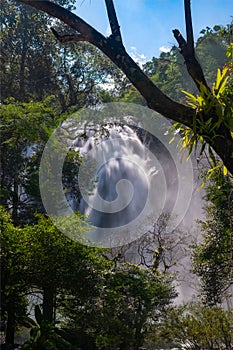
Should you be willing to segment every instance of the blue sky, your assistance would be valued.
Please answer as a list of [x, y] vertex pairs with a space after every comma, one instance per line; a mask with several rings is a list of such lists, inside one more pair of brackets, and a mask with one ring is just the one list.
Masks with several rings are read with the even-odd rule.
[[[185, 27], [183, 5], [183, 0], [115, 0], [115, 5], [120, 25], [125, 46], [128, 52], [142, 60], [150, 60], [153, 56], [158, 57], [162, 48], [171, 48], [176, 42], [171, 31], [176, 28], [185, 34]], [[231, 17], [233, 14], [233, 0], [191, 0], [195, 40], [198, 38], [200, 30], [207, 26], [211, 27], [217, 24], [225, 25], [231, 22]], [[109, 31], [109, 27], [104, 4], [105, 0], [76, 0], [76, 13], [82, 18], [93, 26], [103, 34], [107, 35]]]

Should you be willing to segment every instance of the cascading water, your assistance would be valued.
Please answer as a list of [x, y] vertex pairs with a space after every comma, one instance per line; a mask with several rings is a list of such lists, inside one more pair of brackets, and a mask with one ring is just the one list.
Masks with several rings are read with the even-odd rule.
[[[88, 205], [83, 197], [81, 201], [80, 210], [83, 214], [88, 215], [91, 223], [97, 227], [109, 228], [122, 226], [137, 218], [145, 205], [153, 178], [157, 173], [155, 167], [149, 169], [148, 158], [146, 154], [146, 149], [133, 130], [128, 127], [111, 130], [109, 136], [98, 148], [94, 139], [90, 139], [87, 143], [80, 151], [85, 152], [86, 146], [89, 151], [92, 150], [91, 154], [92, 158], [96, 160], [98, 169], [97, 173], [96, 186], [92, 194], [88, 199]], [[141, 167], [136, 166], [141, 162]], [[149, 172], [144, 174], [145, 169]]]
[[[170, 144], [171, 135], [166, 134], [171, 125], [168, 121], [150, 110], [139, 105], [117, 103], [105, 106], [101, 111], [91, 110], [84, 110], [82, 113], [68, 119], [58, 127], [48, 141], [43, 154], [40, 170], [40, 187], [43, 203], [46, 211], [59, 229], [70, 238], [85, 244], [76, 229], [77, 224], [80, 228], [80, 221], [75, 211], [80, 210], [82, 214], [87, 215], [86, 221], [89, 223], [87, 236], [92, 244], [99, 244], [105, 247], [118, 248], [137, 240], [149, 231], [157, 221], [162, 213], [171, 213], [171, 217], [166, 224], [166, 233], [173, 232], [184, 217], [188, 209], [193, 191], [193, 168], [190, 161], [181, 163], [176, 147], [178, 141]], [[74, 186], [67, 182], [62, 184], [62, 171], [67, 153], [70, 148], [82, 155], [82, 162], [73, 180], [77, 182]], [[73, 186], [76, 191], [75, 195], [67, 187]], [[68, 221], [63, 222], [64, 214]]]
[[[166, 177], [159, 161], [145, 144], [149, 139], [142, 142], [136, 131], [128, 126], [116, 126], [113, 128], [108, 128], [108, 136], [97, 140], [93, 134], [84, 144], [79, 138], [74, 142], [73, 146], [83, 155], [85, 166], [80, 168], [79, 180], [82, 197], [79, 205], [74, 202], [71, 204], [74, 208], [79, 209], [81, 213], [88, 216], [88, 221], [96, 228], [94, 241], [104, 242], [113, 229], [116, 236], [116, 230], [131, 224], [127, 231], [127, 235], [129, 235], [129, 229], [133, 230], [137, 229], [138, 221], [145, 226], [145, 233], [150, 226], [149, 223], [160, 215], [167, 201], [165, 195], [168, 181]], [[130, 240], [134, 240], [138, 238], [137, 232], [132, 231]], [[118, 238], [120, 245], [127, 243], [125, 239], [126, 230], [122, 237], [122, 241]], [[96, 169], [93, 173], [89, 169]], [[90, 181], [87, 185], [87, 177]]]
[[[95, 132], [89, 132], [89, 138], [85, 141], [79, 138], [74, 142], [73, 146], [84, 158], [85, 165], [81, 172], [80, 178], [82, 197], [80, 201], [72, 201], [72, 207], [88, 217], [88, 222], [95, 227], [95, 235], [90, 236], [94, 242], [104, 242], [113, 229], [119, 229], [136, 220], [146, 207], [146, 212], [143, 217], [144, 233], [148, 231], [162, 213], [170, 213], [175, 205], [178, 188], [178, 176], [176, 166], [169, 152], [159, 140], [147, 132], [127, 126], [107, 127], [108, 135], [96, 140]], [[193, 291], [183, 280], [179, 290], [182, 300], [190, 298]], [[184, 239], [180, 247], [176, 243], [180, 239], [174, 236], [174, 243], [176, 251], [176, 256], [184, 254]], [[134, 248], [129, 252], [132, 262], [137, 263], [139, 258], [133, 253]], [[184, 266], [176, 265], [176, 270], [184, 271], [181, 279], [185, 279]], [[133, 232], [126, 242], [135, 240], [139, 237]], [[118, 246], [124, 244], [124, 239], [120, 239]], [[190, 265], [186, 262], [186, 267]]]

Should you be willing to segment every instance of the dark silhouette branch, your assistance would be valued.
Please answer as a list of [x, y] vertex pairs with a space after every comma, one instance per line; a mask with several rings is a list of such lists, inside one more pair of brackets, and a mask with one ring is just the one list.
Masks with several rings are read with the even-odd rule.
[[187, 70], [189, 74], [193, 80], [199, 91], [202, 83], [210, 92], [210, 90], [206, 81], [204, 75], [203, 71], [198, 61], [195, 56], [195, 53], [194, 48], [190, 49], [186, 41], [181, 34], [178, 29], [174, 29], [173, 32], [174, 36], [177, 41], [179, 45], [180, 51], [182, 55], [184, 58]]
[[107, 10], [108, 17], [112, 33], [112, 36], [117, 42], [122, 43], [122, 39], [121, 35], [120, 28], [116, 14], [114, 6], [113, 0], [105, 0], [105, 2]]
[[187, 46], [190, 51], [193, 51], [193, 55], [194, 53], [194, 42], [193, 29], [192, 22], [191, 9], [191, 5], [190, 0], [184, 0], [185, 16], [186, 30]]
[[62, 43], [69, 42], [77, 42], [86, 41], [85, 37], [80, 34], [68, 35], [59, 35], [55, 29], [53, 28], [51, 28], [51, 30], [56, 38]]
[[[187, 106], [172, 100], [162, 92], [140, 68], [126, 51], [122, 43], [119, 26], [113, 4], [113, 0], [106, 1], [106, 3], [112, 34], [108, 39], [78, 16], [72, 13], [68, 10], [52, 2], [45, 0], [15, 0], [30, 5], [62, 21], [73, 29], [77, 31], [77, 35], [59, 35], [54, 29], [53, 32], [57, 39], [64, 42], [71, 41], [86, 41], [92, 44], [102, 51], [107, 56], [118, 66], [130, 81], [146, 100], [148, 107], [163, 115], [163, 116], [192, 128], [195, 119], [198, 126], [198, 119], [202, 123], [210, 117], [204, 116]], [[195, 56], [193, 44], [192, 22], [191, 18], [190, 1], [185, 1], [186, 9], [186, 22], [187, 36], [188, 44], [177, 29], [173, 31], [179, 45], [189, 73], [199, 89], [201, 84], [205, 85], [209, 90], [202, 69]], [[212, 147], [222, 160], [229, 171], [233, 174], [233, 140], [229, 129], [222, 123], [216, 133], [212, 131], [207, 135], [202, 135], [207, 143]], [[213, 125], [215, 125], [215, 111], [213, 111]], [[116, 40], [116, 36], [119, 36], [120, 40]]]
[[210, 90], [206, 81], [204, 75], [202, 68], [197, 59], [195, 55], [194, 43], [193, 30], [192, 22], [191, 9], [190, 0], [184, 0], [185, 17], [186, 29], [186, 34], [187, 42], [183, 37], [178, 29], [173, 30], [173, 34], [179, 45], [180, 51], [184, 58], [187, 69], [189, 74], [193, 80], [197, 87], [199, 91], [202, 83], [210, 92]]
[[195, 113], [194, 109], [176, 102], [172, 100], [162, 92], [140, 68], [128, 54], [120, 41], [119, 43], [112, 37], [107, 38], [100, 33], [99, 32], [76, 15], [56, 4], [46, 0], [18, 0], [19, 2], [23, 2], [47, 13], [59, 19], [74, 29], [86, 39], [86, 41], [92, 44], [98, 48], [105, 54], [124, 72], [127, 77], [145, 99], [149, 107], [166, 117], [191, 127]]

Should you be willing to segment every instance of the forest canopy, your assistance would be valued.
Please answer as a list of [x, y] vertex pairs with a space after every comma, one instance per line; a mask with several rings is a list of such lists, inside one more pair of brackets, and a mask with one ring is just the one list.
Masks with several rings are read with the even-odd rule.
[[[109, 22], [111, 29], [111, 35], [107, 38], [68, 9], [50, 1], [19, 0], [19, 2], [25, 3], [58, 19], [75, 31], [75, 34], [70, 34], [60, 35], [54, 27], [52, 30], [55, 37], [63, 43], [71, 41], [78, 42], [89, 42], [105, 54], [127, 77], [145, 99], [148, 107], [156, 111], [164, 116], [184, 125], [190, 129], [193, 134], [193, 140], [208, 144], [221, 159], [226, 168], [233, 174], [233, 163], [232, 158], [233, 150], [232, 127], [230, 120], [232, 116], [232, 105], [226, 105], [226, 101], [220, 99], [219, 93], [223, 92], [220, 88], [223, 84], [223, 80], [218, 79], [217, 84], [213, 91], [208, 85], [201, 66], [196, 57], [195, 52], [191, 8], [190, 0], [184, 0], [184, 6], [186, 29], [186, 41], [178, 29], [173, 29], [173, 34], [179, 45], [180, 51], [183, 57], [189, 74], [200, 93], [200, 97], [203, 102], [193, 106], [183, 104], [177, 101], [171, 99], [159, 89], [147, 75], [143, 72], [126, 51], [122, 40], [120, 28], [114, 5], [114, 0], [108, 0], [105, 1]], [[232, 27], [230, 30], [232, 36]]]
[[[121, 37], [113, 1], [105, 0], [112, 32], [109, 37], [105, 37], [74, 14], [75, 4], [74, 0], [44, 1], [22, 0], [7, 0], [2, 4], [1, 63], [1, 156], [0, 160], [1, 192], [1, 340], [3, 349], [54, 350], [100, 350], [153, 348], [208, 349], [229, 349], [233, 348], [232, 307], [232, 224], [233, 220], [232, 197], [233, 150], [232, 131], [232, 68], [232, 24], [203, 29], [194, 47], [192, 40], [192, 25], [189, 1], [185, 1], [187, 32], [187, 39], [175, 32], [179, 47], [173, 46], [170, 51], [152, 59], [140, 68], [126, 52]], [[39, 185], [39, 172], [41, 159], [45, 146], [53, 131], [69, 117], [87, 107], [97, 109], [109, 102], [136, 103], [150, 108], [173, 120], [184, 145], [197, 160], [197, 172], [206, 179], [203, 217], [196, 226], [203, 238], [187, 248], [189, 232], [179, 230], [165, 231], [169, 214], [160, 217], [146, 234], [135, 242], [114, 249], [89, 246], [70, 239], [61, 233], [47, 215], [42, 202]], [[181, 258], [191, 256], [193, 281], [199, 280], [195, 298], [187, 305], [177, 305], [177, 276], [174, 271]], [[65, 160], [62, 177], [65, 192], [80, 200], [80, 190], [77, 184], [77, 173], [83, 160], [82, 155], [74, 149], [70, 149]], [[82, 224], [84, 217], [77, 211], [76, 233], [86, 242], [86, 231]], [[202, 147], [194, 154], [197, 142], [202, 142]], [[198, 63], [188, 64], [190, 58], [198, 58]], [[192, 68], [198, 68], [198, 73], [193, 73]], [[217, 174], [209, 169], [221, 170]], [[88, 138], [83, 134], [83, 143]]]

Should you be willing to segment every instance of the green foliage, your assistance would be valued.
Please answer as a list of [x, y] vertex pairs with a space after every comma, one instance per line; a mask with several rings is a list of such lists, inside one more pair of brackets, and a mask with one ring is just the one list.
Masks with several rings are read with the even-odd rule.
[[215, 80], [215, 73], [218, 68], [222, 68], [227, 59], [225, 54], [227, 46], [228, 46], [232, 39], [231, 29], [231, 25], [227, 25], [225, 28], [221, 26], [217, 25], [212, 28], [212, 29], [208, 27], [200, 32], [201, 36], [198, 38], [196, 46], [196, 53], [203, 69], [208, 85], [211, 86]]
[[[205, 155], [210, 163], [210, 170], [203, 184], [212, 176], [214, 172], [218, 172], [220, 177], [222, 172], [226, 174], [227, 170], [215, 156], [211, 146], [212, 142], [218, 134], [218, 129], [223, 125], [232, 130], [233, 101], [232, 94], [232, 62], [231, 57], [232, 24], [225, 27], [216, 26], [212, 29], [208, 27], [200, 33], [203, 35], [198, 39], [196, 50], [197, 54], [205, 73], [209, 85], [213, 85], [212, 91], [213, 95], [203, 87], [201, 93], [197, 96], [192, 92], [197, 90], [187, 73], [183, 63], [182, 58], [177, 48], [173, 47], [169, 53], [162, 53], [159, 58], [153, 58], [151, 62], [145, 63], [144, 68], [146, 73], [151, 76], [156, 85], [171, 98], [184, 103], [185, 100], [183, 91], [188, 91], [188, 101], [197, 112], [199, 118], [194, 118], [193, 123], [192, 130], [178, 123], [174, 123], [175, 132], [183, 136], [182, 145], [183, 150], [182, 159], [188, 151], [188, 158], [194, 150], [194, 155], [199, 150], [198, 159]], [[227, 56], [230, 58], [231, 62], [227, 62]], [[216, 80], [216, 71], [218, 72]], [[218, 70], [221, 69], [222, 73]]]
[[180, 90], [185, 89], [190, 91], [194, 90], [194, 86], [191, 80], [188, 75], [187, 71], [183, 63], [182, 57], [177, 47], [173, 46], [170, 51], [166, 53], [162, 52], [159, 58], [155, 58], [153, 57], [151, 61], [146, 63], [143, 67], [145, 71], [152, 79], [155, 84], [165, 93], [171, 98], [180, 102], [184, 102], [184, 97]]
[[[28, 220], [32, 219], [32, 203], [37, 204], [39, 210], [40, 206], [38, 203], [39, 198], [38, 175], [39, 162], [43, 148], [52, 130], [56, 124], [54, 115], [50, 105], [51, 99], [49, 98], [42, 102], [19, 102], [11, 98], [0, 105], [1, 127], [1, 170], [0, 174], [1, 178], [1, 194], [2, 204], [7, 208], [12, 208], [13, 212], [12, 214], [14, 222], [16, 223], [22, 220]], [[24, 189], [27, 193], [27, 196], [24, 192]]]
[[[28, 102], [32, 99], [38, 101], [40, 101], [51, 95], [51, 90], [58, 98], [57, 83], [56, 78], [59, 74], [59, 67], [60, 63], [59, 58], [59, 47], [54, 40], [50, 27], [51, 24], [48, 16], [38, 12], [30, 7], [26, 7], [12, 0], [5, 0], [1, 7], [2, 23], [1, 68], [1, 77], [2, 89], [1, 100], [5, 100], [6, 98], [13, 97], [18, 100]], [[75, 0], [62, 0], [57, 2], [71, 9]]]
[[23, 345], [22, 349], [27, 350], [73, 350], [71, 344], [64, 339], [56, 332], [56, 328], [45, 320], [39, 306], [37, 304], [35, 307], [35, 317], [37, 324], [32, 326], [30, 333], [30, 339]]
[[207, 308], [200, 304], [192, 304], [174, 308], [167, 313], [166, 318], [162, 319], [160, 323], [152, 328], [153, 329], [150, 342], [154, 344], [158, 347], [168, 345], [182, 349], [187, 349], [194, 350], [198, 349], [203, 350], [210, 350], [214, 349], [219, 350], [223, 349], [230, 350], [233, 345], [233, 321], [232, 310], [227, 310], [227, 311], [220, 307]]
[[[78, 342], [83, 338], [82, 348], [86, 350], [89, 340], [100, 349], [109, 349], [129, 347], [136, 348], [142, 345], [148, 331], [153, 324], [159, 329], [167, 308], [175, 295], [170, 279], [154, 271], [127, 264], [115, 267], [113, 262], [104, 256], [107, 252], [99, 248], [92, 248], [78, 243], [61, 234], [51, 220], [42, 215], [33, 216], [36, 211], [43, 212], [38, 185], [38, 171], [42, 152], [45, 144], [53, 129], [72, 112], [84, 106], [123, 99], [124, 101], [145, 104], [143, 100], [122, 75], [98, 50], [84, 43], [61, 46], [54, 38], [49, 28], [51, 24], [48, 16], [10, 0], [6, 0], [2, 5], [3, 23], [2, 27], [1, 74], [2, 92], [0, 109], [1, 113], [1, 199], [5, 209], [1, 208], [1, 295], [3, 323], [14, 330], [20, 325], [31, 327], [31, 338], [23, 348], [38, 350], [72, 349], [64, 339], [62, 330], [55, 327], [53, 322], [47, 322], [48, 314], [55, 311], [58, 319], [62, 315], [62, 323], [78, 333]], [[192, 91], [182, 59], [177, 49], [173, 47], [170, 53], [162, 54], [160, 59], [154, 59], [145, 66], [147, 72], [162, 90], [175, 99], [184, 100], [181, 89]], [[231, 102], [232, 95], [228, 84], [224, 86], [223, 75], [219, 74], [215, 90], [216, 98], [213, 104], [219, 114], [218, 124], [225, 123], [231, 125]], [[64, 191], [79, 190], [75, 186], [79, 166], [82, 161], [78, 152], [71, 149], [68, 153], [63, 170], [63, 179]], [[72, 238], [82, 239], [86, 243], [85, 228], [81, 223], [81, 218], [77, 215], [77, 222], [70, 221], [69, 217], [62, 217], [59, 223], [65, 230], [69, 225]], [[225, 47], [224, 35], [220, 33], [222, 29], [215, 28], [213, 33], [205, 32], [203, 40], [198, 43], [201, 55], [205, 58], [204, 41], [210, 39], [210, 33], [217, 41], [217, 46]], [[42, 308], [36, 305], [35, 312], [36, 323], [28, 317], [28, 296], [35, 292], [42, 295]], [[222, 50], [217, 59], [211, 58], [211, 64], [205, 68], [211, 72], [220, 65]], [[225, 239], [220, 240], [220, 234], [217, 241], [225, 247], [229, 247], [229, 231], [225, 230]], [[67, 8], [72, 8], [74, 0], [56, 0]], [[224, 275], [219, 274], [218, 284], [223, 275], [223, 283], [229, 283], [229, 272], [224, 269]], [[218, 259], [213, 258], [215, 263], [227, 257], [224, 252], [217, 251]], [[110, 82], [116, 89], [104, 90], [104, 84]], [[63, 30], [57, 21], [53, 23], [59, 32]], [[203, 108], [209, 108], [205, 99], [200, 101]], [[232, 46], [228, 47], [227, 55], [231, 60]], [[213, 225], [218, 229], [217, 218]], [[210, 251], [212, 252], [215, 243], [214, 239]], [[217, 53], [208, 49], [212, 56]], [[224, 97], [222, 89], [228, 91]], [[229, 72], [232, 65], [227, 65]], [[5, 210], [12, 213], [12, 218]], [[49, 292], [51, 299], [46, 299]]]
[[54, 115], [52, 110], [49, 105], [52, 98], [48, 98], [42, 102], [35, 102], [31, 101], [27, 103], [25, 102], [18, 102], [13, 98], [9, 98], [2, 103], [0, 111], [1, 115], [2, 125], [1, 124], [3, 138], [2, 141], [3, 144], [15, 144], [17, 140], [17, 142], [22, 143], [25, 139], [29, 142], [34, 143], [42, 140], [47, 141], [49, 133], [49, 126], [50, 128], [54, 127]]
[[[184, 126], [179, 123], [175, 123], [172, 127], [176, 129], [175, 134], [176, 135], [178, 131], [181, 136], [180, 144], [183, 149], [183, 156], [187, 149], [188, 152], [188, 157], [190, 157], [193, 151], [197, 152], [197, 148], [200, 151], [197, 157], [201, 157], [208, 145], [208, 157], [211, 167], [204, 182], [207, 182], [214, 172], [223, 170], [224, 176], [227, 172], [227, 169], [223, 165], [215, 156], [214, 152], [211, 147], [212, 140], [218, 136], [218, 130], [222, 124], [230, 130], [233, 130], [233, 107], [229, 102], [225, 95], [228, 78], [228, 68], [224, 68], [221, 73], [220, 69], [218, 69], [215, 83], [214, 83], [210, 92], [206, 87], [202, 85], [200, 95], [196, 96], [184, 90], [183, 91], [187, 98], [187, 103], [195, 110], [198, 117], [194, 117], [192, 129]], [[170, 141], [171, 142], [174, 140], [175, 136]]]
[[[232, 120], [232, 115], [233, 111], [232, 106], [227, 106], [224, 99], [224, 94], [226, 87], [227, 81], [229, 77], [227, 75], [229, 69], [225, 68], [221, 72], [218, 68], [216, 80], [212, 87], [212, 92], [208, 91], [206, 87], [202, 85], [200, 95], [195, 96], [184, 90], [183, 91], [187, 97], [188, 103], [192, 108], [196, 110], [196, 113], [202, 113], [205, 115], [211, 115], [211, 111], [215, 111], [217, 118], [216, 122], [213, 125], [213, 117], [210, 117], [207, 121], [205, 120], [198, 121], [196, 120], [193, 121], [193, 132], [195, 135], [198, 129], [200, 135], [206, 135], [209, 131], [211, 135], [213, 130], [217, 132], [217, 130], [223, 122], [231, 131], [233, 127]], [[198, 122], [201, 125], [197, 125]], [[213, 129], [209, 129], [210, 126]]]
[[[79, 297], [83, 305], [87, 304], [94, 293], [97, 293], [101, 274], [112, 264], [102, 256], [102, 251], [98, 248], [90, 248], [75, 242], [62, 235], [50, 220], [41, 215], [38, 216], [38, 223], [33, 225], [28, 225], [24, 227], [15, 227], [12, 223], [9, 215], [2, 208], [1, 223], [1, 259], [2, 265], [1, 278], [1, 298], [4, 321], [8, 322], [10, 316], [14, 322], [11, 326], [15, 328], [17, 321], [25, 325], [26, 308], [28, 301], [25, 296], [35, 291], [43, 293], [49, 291], [52, 295], [52, 299], [50, 307], [53, 314], [54, 306], [53, 301], [56, 296], [65, 299], [65, 295], [78, 292]], [[51, 331], [54, 335], [54, 330], [51, 325], [44, 322], [45, 327], [44, 332]], [[41, 329], [35, 328], [32, 339], [36, 340]], [[40, 313], [36, 307], [36, 314], [37, 322], [40, 326]], [[43, 299], [43, 307], [44, 319], [48, 311]], [[40, 340], [46, 341], [45, 333]], [[76, 227], [77, 232], [81, 229]]]
[[126, 92], [121, 100], [121, 102], [135, 103], [137, 104], [146, 105], [146, 103], [144, 99], [134, 87], [130, 87], [130, 89]]
[[153, 273], [150, 269], [142, 269], [137, 266], [128, 264], [119, 268], [113, 268], [103, 274], [100, 280], [99, 292], [92, 294], [91, 302], [81, 307], [78, 294], [72, 298], [67, 298], [66, 302], [63, 307], [64, 316], [68, 317], [67, 320], [69, 326], [76, 327], [82, 330], [85, 334], [89, 334], [99, 349], [111, 349], [125, 346], [135, 348], [142, 346], [147, 331], [149, 319], [153, 319], [155, 323], [161, 314], [171, 301], [175, 294], [168, 279]]
[[[5, 0], [1, 7], [2, 21], [1, 66], [0, 74], [1, 84], [1, 102], [10, 97], [24, 102], [35, 101], [42, 101], [52, 94], [56, 97], [52, 104], [55, 111], [60, 114], [72, 108], [76, 110], [88, 105], [94, 105], [99, 102], [100, 97], [98, 96], [101, 84], [108, 82], [111, 77], [119, 74], [116, 68], [101, 52], [91, 45], [85, 43], [60, 45], [50, 29], [51, 25], [50, 18], [46, 14], [37, 12], [36, 10], [18, 3], [13, 0]], [[74, 9], [75, 0], [59, 0], [58, 3], [69, 9]], [[52, 25], [61, 33], [66, 30], [58, 21], [54, 20]]]
[[1, 309], [2, 325], [7, 323], [8, 327], [7, 331], [15, 331], [17, 324], [23, 324], [26, 320], [28, 302], [26, 296], [26, 292], [28, 291], [29, 275], [30, 265], [29, 267], [30, 253], [24, 243], [26, 240], [26, 233], [21, 228], [13, 226], [10, 215], [6, 213], [4, 208], [0, 207], [0, 232], [1, 250], [0, 254], [1, 262]]
[[209, 305], [215, 305], [224, 301], [227, 297], [229, 288], [233, 283], [233, 271], [232, 267], [233, 263], [232, 256], [232, 228], [233, 218], [232, 195], [233, 184], [231, 176], [226, 177], [220, 186], [216, 175], [206, 189], [206, 194], [205, 199], [207, 202], [205, 209], [206, 215], [206, 219], [199, 222], [201, 229], [203, 238], [203, 242], [193, 247], [193, 262], [194, 272], [201, 278], [201, 291], [205, 303]]
[[27, 281], [27, 274], [29, 270], [28, 262], [31, 254], [27, 247], [25, 243], [27, 240], [27, 233], [19, 227], [15, 227], [12, 222], [10, 215], [6, 213], [4, 208], [0, 207], [1, 221], [0, 220], [1, 234], [1, 249], [2, 277], [1, 282], [4, 287], [6, 292], [6, 297], [12, 293], [17, 292], [25, 291]]

